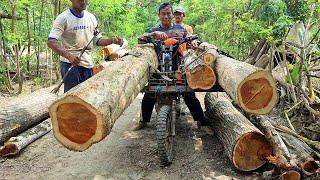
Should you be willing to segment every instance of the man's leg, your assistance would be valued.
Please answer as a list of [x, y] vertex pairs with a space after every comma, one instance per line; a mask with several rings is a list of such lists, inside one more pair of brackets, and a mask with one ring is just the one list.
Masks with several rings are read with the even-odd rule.
[[154, 106], [156, 102], [156, 99], [151, 97], [151, 94], [145, 93], [143, 98], [142, 101], [141, 107], [142, 113], [142, 117], [141, 121], [144, 122], [150, 122], [151, 117]]
[[208, 125], [208, 121], [205, 117], [203, 111], [201, 107], [201, 105], [194, 92], [190, 92], [192, 93], [185, 93], [184, 98], [184, 100], [188, 108], [189, 109], [192, 116], [195, 121], [199, 121], [201, 124], [202, 125]]
[[[72, 88], [80, 83], [80, 77], [79, 73], [78, 68], [76, 65], [75, 67], [71, 68], [70, 72], [68, 74], [66, 78], [65, 76], [64, 83], [64, 93], [68, 91]], [[66, 74], [71, 65], [70, 63], [62, 62], [60, 62], [60, 65], [61, 75], [63, 79]]]
[[80, 66], [78, 66], [78, 68], [80, 76], [80, 83], [84, 82], [85, 81], [93, 76], [93, 73], [92, 68], [87, 68]]
[[141, 110], [141, 114], [142, 116], [139, 122], [135, 128], [134, 126], [134, 130], [138, 130], [144, 128], [148, 122], [150, 122], [151, 117], [154, 106], [156, 102], [156, 99], [151, 97], [150, 94], [146, 93], [145, 92], [143, 99], [142, 98]]

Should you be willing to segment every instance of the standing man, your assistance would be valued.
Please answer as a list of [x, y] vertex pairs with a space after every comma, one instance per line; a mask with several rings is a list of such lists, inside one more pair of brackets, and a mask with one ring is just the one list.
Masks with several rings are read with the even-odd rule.
[[[142, 35], [141, 40], [145, 36], [152, 36], [154, 39], [163, 40], [167, 39], [169, 37], [176, 37], [177, 35], [181, 37], [187, 34], [186, 30], [180, 25], [172, 23], [173, 15], [173, 11], [172, 6], [168, 3], [164, 3], [160, 5], [158, 11], [158, 15], [161, 22], [159, 26], [152, 28], [147, 32]], [[205, 117], [199, 101], [196, 97], [194, 92], [184, 94], [184, 100], [192, 115], [195, 121], [197, 121], [202, 125], [209, 125], [208, 121]], [[156, 102], [156, 98], [153, 98], [151, 94], [145, 93], [143, 98], [141, 107], [142, 111], [142, 118], [139, 123], [134, 129], [137, 130], [146, 127], [146, 124], [150, 121], [153, 109]], [[173, 57], [173, 70], [176, 70], [177, 65], [174, 65], [177, 62], [178, 54]]]
[[[88, 0], [70, 0], [72, 4], [71, 8], [58, 15], [56, 19], [53, 24], [51, 31], [49, 35], [47, 44], [50, 48], [60, 56], [60, 60], [61, 74], [63, 78], [67, 72], [70, 66], [73, 65], [70, 71], [67, 75], [64, 80], [64, 92], [66, 92], [73, 87], [90, 78], [93, 74], [92, 69], [93, 65], [93, 60], [90, 52], [92, 48], [94, 43], [99, 46], [105, 46], [113, 43], [118, 44], [122, 47], [123, 41], [121, 38], [114, 38], [106, 39], [102, 38], [101, 34], [94, 35], [94, 31], [96, 30], [97, 26], [97, 21], [94, 15], [89, 12], [85, 10], [88, 4]], [[93, 40], [85, 50], [81, 56], [81, 51], [85, 48], [92, 39]], [[61, 45], [57, 42], [61, 40], [63, 45]]]
[[178, 24], [184, 27], [185, 30], [187, 31], [188, 35], [192, 35], [193, 33], [193, 29], [192, 27], [188, 25], [183, 23], [183, 21], [185, 17], [185, 10], [181, 7], [177, 7], [174, 11], [174, 15], [176, 24]]

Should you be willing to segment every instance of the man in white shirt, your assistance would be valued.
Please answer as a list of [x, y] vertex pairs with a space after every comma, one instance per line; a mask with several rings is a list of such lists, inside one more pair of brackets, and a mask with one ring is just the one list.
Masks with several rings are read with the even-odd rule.
[[[94, 15], [89, 12], [85, 10], [88, 4], [88, 0], [71, 0], [72, 4], [71, 8], [58, 15], [53, 25], [50, 33], [48, 39], [48, 46], [55, 52], [60, 55], [61, 67], [61, 73], [62, 77], [64, 77], [70, 66], [74, 64], [74, 66], [67, 75], [64, 80], [64, 92], [66, 92], [75, 86], [91, 77], [93, 74], [92, 70], [93, 66], [93, 61], [90, 52], [92, 48], [94, 43], [98, 46], [106, 46], [113, 43], [122, 46], [123, 42], [122, 38], [114, 38], [106, 39], [102, 38], [101, 34], [94, 36], [94, 32], [97, 26], [97, 21]], [[81, 52], [87, 45], [93, 38], [93, 43], [88, 46], [85, 50], [81, 56]], [[58, 42], [60, 40], [63, 42], [61, 46]]]

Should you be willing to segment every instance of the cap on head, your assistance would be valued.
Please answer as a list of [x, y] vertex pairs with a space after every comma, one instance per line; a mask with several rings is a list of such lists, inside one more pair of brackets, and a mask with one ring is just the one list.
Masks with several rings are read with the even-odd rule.
[[185, 15], [185, 11], [182, 7], [178, 7], [174, 9], [174, 13], [179, 12], [177, 13], [181, 13]]

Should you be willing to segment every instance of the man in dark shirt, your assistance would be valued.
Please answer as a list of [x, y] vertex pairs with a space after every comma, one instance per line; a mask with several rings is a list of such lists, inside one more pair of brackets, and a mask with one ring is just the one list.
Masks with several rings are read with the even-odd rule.
[[[168, 3], [162, 3], [159, 8], [158, 14], [161, 24], [157, 27], [152, 28], [148, 31], [142, 35], [142, 37], [149, 36], [153, 37], [155, 39], [160, 40], [164, 40], [171, 37], [182, 37], [187, 34], [186, 30], [180, 25], [172, 23], [173, 15], [173, 11], [172, 6]], [[192, 115], [195, 121], [198, 121], [200, 125], [209, 125], [208, 121], [205, 117], [199, 101], [196, 97], [194, 93], [184, 93], [184, 100]], [[150, 120], [154, 106], [156, 102], [156, 99], [151, 97], [151, 94], [145, 93], [143, 98], [141, 107], [142, 109], [142, 118], [139, 123], [135, 129], [137, 130], [145, 127]]]

